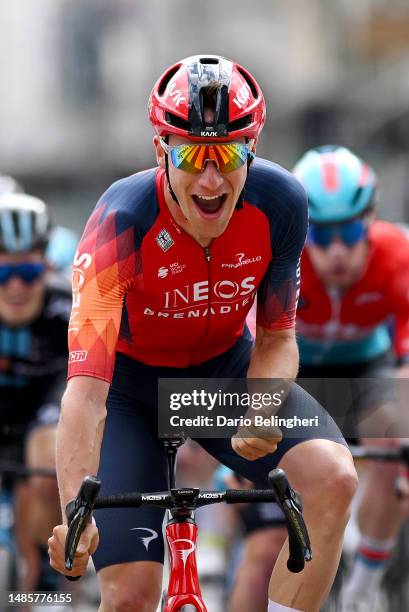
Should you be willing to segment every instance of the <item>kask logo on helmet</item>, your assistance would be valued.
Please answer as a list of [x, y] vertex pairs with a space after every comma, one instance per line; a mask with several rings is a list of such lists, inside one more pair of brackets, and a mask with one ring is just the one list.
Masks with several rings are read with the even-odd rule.
[[242, 109], [247, 104], [250, 99], [251, 95], [251, 90], [249, 86], [245, 81], [233, 99], [233, 103], [240, 109]]
[[179, 89], [176, 89], [176, 85], [173, 81], [168, 87], [167, 91], [167, 95], [172, 98], [174, 102], [177, 107], [183, 102], [186, 102], [186, 98]]
[[218, 135], [217, 131], [212, 131], [205, 130], [201, 131], [201, 136], [204, 137], [217, 137]]

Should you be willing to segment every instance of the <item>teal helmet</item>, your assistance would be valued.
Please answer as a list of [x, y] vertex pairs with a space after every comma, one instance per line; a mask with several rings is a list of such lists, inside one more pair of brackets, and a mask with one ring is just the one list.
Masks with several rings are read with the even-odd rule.
[[374, 207], [377, 181], [376, 175], [373, 169], [347, 148], [333, 145], [326, 145], [307, 151], [294, 167], [293, 173], [305, 188], [308, 197], [310, 221], [318, 224], [337, 223], [351, 220], [361, 215]]

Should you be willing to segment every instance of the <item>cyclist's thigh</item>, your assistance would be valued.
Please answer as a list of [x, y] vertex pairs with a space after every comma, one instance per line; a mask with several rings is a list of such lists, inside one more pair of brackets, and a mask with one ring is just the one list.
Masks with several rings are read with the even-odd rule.
[[253, 482], [260, 486], [268, 486], [268, 474], [270, 470], [276, 468], [287, 451], [299, 444], [308, 440], [317, 439], [326, 439], [347, 445], [337, 425], [320, 404], [297, 384], [293, 384], [285, 402], [278, 412], [277, 417], [288, 420], [289, 425], [294, 417], [311, 420], [312, 425], [308, 427], [303, 425], [286, 428], [282, 428], [283, 438], [275, 452], [254, 461], [250, 461], [240, 456], [233, 451], [230, 438], [198, 438], [197, 442], [219, 461]]
[[[124, 395], [118, 394], [113, 385], [109, 394], [107, 404], [107, 416], [101, 450], [99, 476], [102, 483], [101, 494], [108, 494], [135, 491], [157, 491], [166, 489], [166, 460], [163, 448], [157, 437], [156, 420], [150, 416], [153, 411]], [[92, 559], [97, 570], [110, 565], [138, 561], [155, 561], [163, 563], [164, 548], [162, 534], [163, 510], [158, 508], [146, 507], [135, 509], [105, 509], [95, 511], [95, 518], [100, 534], [100, 544]]]

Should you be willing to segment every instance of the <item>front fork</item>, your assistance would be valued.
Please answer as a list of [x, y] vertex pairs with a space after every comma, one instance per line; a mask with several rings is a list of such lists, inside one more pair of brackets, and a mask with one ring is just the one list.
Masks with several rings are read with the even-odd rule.
[[168, 590], [164, 612], [177, 612], [182, 606], [190, 604], [196, 607], [199, 612], [208, 612], [202, 598], [197, 571], [196, 550], [198, 527], [192, 518], [182, 520], [174, 519], [169, 522], [166, 527], [166, 537], [168, 545], [170, 562], [170, 574]]

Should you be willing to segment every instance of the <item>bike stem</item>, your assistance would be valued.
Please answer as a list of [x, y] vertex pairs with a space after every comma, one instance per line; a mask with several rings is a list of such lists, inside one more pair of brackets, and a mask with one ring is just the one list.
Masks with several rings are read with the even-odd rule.
[[183, 444], [185, 440], [182, 436], [172, 436], [163, 439], [163, 445], [166, 451], [168, 464], [168, 480], [169, 490], [174, 489], [175, 487], [176, 475], [176, 461], [177, 451], [179, 447]]

